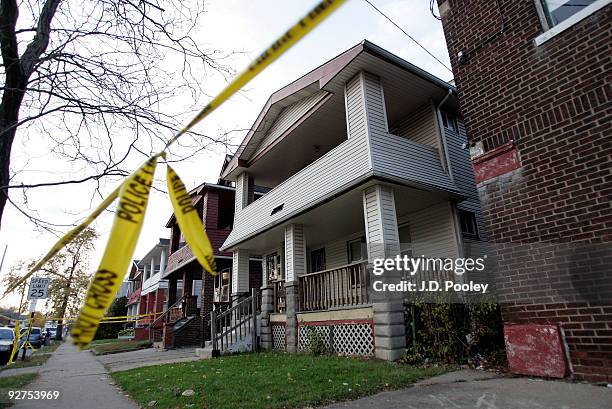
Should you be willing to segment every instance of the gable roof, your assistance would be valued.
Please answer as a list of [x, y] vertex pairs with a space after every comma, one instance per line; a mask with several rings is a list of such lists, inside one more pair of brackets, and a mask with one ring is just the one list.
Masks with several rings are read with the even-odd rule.
[[450, 89], [456, 93], [455, 87], [447, 82], [406, 61], [384, 49], [364, 39], [362, 42], [347, 50], [275, 92], [270, 96], [236, 152], [228, 163], [224, 163], [220, 178], [225, 179], [229, 177], [230, 173], [239, 167], [246, 167], [251, 154], [255, 151], [268, 131], [284, 108], [323, 89], [337, 75], [362, 53], [367, 53], [375, 56], [389, 63], [404, 69], [446, 91]]

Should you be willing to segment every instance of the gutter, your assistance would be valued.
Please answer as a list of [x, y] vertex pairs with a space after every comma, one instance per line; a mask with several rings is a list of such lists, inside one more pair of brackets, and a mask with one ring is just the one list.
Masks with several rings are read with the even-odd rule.
[[446, 135], [443, 124], [441, 118], [440, 110], [450, 96], [453, 92], [453, 88], [448, 88], [448, 91], [446, 95], [442, 100], [436, 107], [436, 115], [440, 132], [442, 145], [443, 147], [446, 163], [446, 167], [450, 178], [453, 183], [454, 179], [452, 171], [452, 167], [449, 155], [447, 143], [446, 139]]

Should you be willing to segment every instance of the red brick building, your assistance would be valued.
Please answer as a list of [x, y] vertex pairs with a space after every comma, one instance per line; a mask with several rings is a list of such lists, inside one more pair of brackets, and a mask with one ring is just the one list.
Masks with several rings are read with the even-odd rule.
[[[205, 183], [190, 191], [193, 204], [199, 213], [214, 251], [218, 275], [213, 276], [205, 272], [187, 245], [173, 214], [165, 226], [171, 229], [169, 249], [168, 265], [162, 277], [168, 282], [168, 295], [167, 306], [169, 310], [164, 317], [164, 327], [163, 338], [165, 347], [178, 347], [192, 345], [202, 345], [209, 337], [209, 314], [214, 309], [222, 309], [231, 304], [231, 282], [232, 254], [218, 250], [231, 231], [234, 217], [235, 188], [221, 180], [219, 184]], [[250, 268], [261, 271], [261, 259], [252, 258]], [[253, 282], [249, 287], [259, 289], [261, 282]], [[261, 196], [261, 192], [256, 192], [256, 197]]]
[[557, 327], [569, 361], [567, 370], [574, 378], [598, 382], [612, 382], [612, 254], [612, 103], [612, 8], [609, 0], [592, 0], [551, 2], [546, 0], [437, 0], [467, 131], [479, 191], [489, 230], [489, 238], [499, 250], [498, 289], [505, 323], [551, 324]]

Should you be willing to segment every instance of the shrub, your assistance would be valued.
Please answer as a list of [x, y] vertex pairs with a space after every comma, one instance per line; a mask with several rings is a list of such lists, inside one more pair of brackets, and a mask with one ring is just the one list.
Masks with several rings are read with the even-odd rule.
[[310, 353], [314, 355], [322, 355], [327, 353], [327, 350], [325, 344], [321, 335], [318, 331], [311, 326], [307, 326], [308, 330], [309, 348]]
[[474, 366], [503, 366], [505, 360], [503, 330], [503, 322], [499, 305], [493, 302], [485, 302], [466, 304], [451, 303], [436, 299], [435, 303], [419, 301], [406, 305], [406, 328], [408, 349], [401, 362], [413, 365], [421, 364], [426, 361], [450, 364], [461, 364], [468, 363]]

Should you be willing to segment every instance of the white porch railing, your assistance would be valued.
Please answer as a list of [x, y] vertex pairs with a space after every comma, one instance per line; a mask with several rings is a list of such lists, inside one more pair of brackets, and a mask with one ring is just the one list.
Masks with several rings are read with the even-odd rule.
[[326, 310], [338, 307], [355, 306], [367, 304], [369, 302], [368, 287], [368, 277], [366, 264], [362, 262], [357, 262], [336, 268], [308, 274], [299, 277], [300, 307], [300, 311], [311, 311]]

